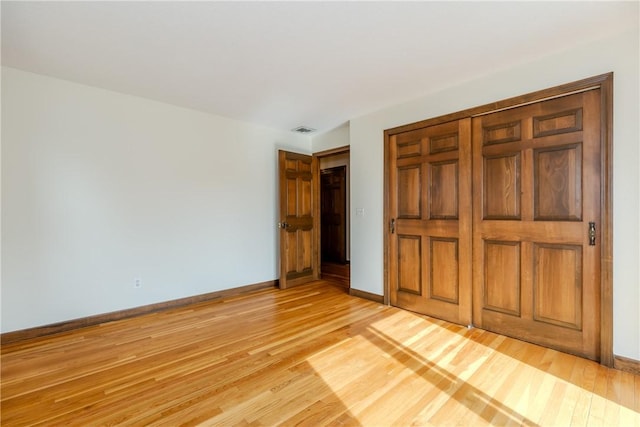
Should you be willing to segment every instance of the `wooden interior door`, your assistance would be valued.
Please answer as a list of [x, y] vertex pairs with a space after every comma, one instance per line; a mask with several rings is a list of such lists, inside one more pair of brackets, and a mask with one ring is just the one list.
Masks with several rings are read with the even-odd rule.
[[600, 354], [600, 168], [600, 89], [585, 92], [473, 118], [474, 211], [473, 228], [474, 324], [482, 328], [583, 356], [592, 359], [598, 359]]
[[390, 221], [388, 232], [388, 276], [390, 303], [395, 306], [466, 325], [471, 323], [471, 222], [471, 153], [470, 132], [471, 120], [467, 119], [440, 124], [393, 135], [389, 138], [388, 155], [388, 216]]
[[318, 270], [315, 237], [314, 196], [314, 174], [316, 159], [312, 156], [279, 150], [279, 162], [280, 220], [278, 225], [280, 229], [280, 272], [279, 285], [282, 289], [309, 282], [318, 278]]
[[343, 264], [346, 263], [346, 165], [337, 167], [325, 169], [321, 171], [321, 183], [320, 187], [321, 195], [321, 258], [322, 262], [334, 262]]

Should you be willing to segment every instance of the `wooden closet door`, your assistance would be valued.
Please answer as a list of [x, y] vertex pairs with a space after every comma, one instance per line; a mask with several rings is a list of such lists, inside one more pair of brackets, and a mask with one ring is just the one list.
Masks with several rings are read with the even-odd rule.
[[[473, 286], [474, 324], [478, 327], [594, 359], [599, 358], [600, 291], [600, 90], [592, 90], [585, 92], [473, 118], [474, 215], [473, 222]], [[590, 241], [590, 231], [595, 228], [594, 242]]]
[[389, 216], [390, 220], [388, 232], [390, 303], [395, 306], [465, 325], [471, 322], [471, 162], [470, 118], [436, 125], [391, 136], [389, 143]]

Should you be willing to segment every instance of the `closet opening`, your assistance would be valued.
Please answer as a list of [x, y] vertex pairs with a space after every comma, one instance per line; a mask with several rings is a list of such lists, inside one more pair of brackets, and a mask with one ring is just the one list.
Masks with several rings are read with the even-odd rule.
[[350, 231], [349, 208], [349, 150], [347, 146], [336, 150], [314, 154], [318, 158], [319, 176], [320, 236], [320, 264], [321, 278], [335, 283], [347, 289], [350, 287], [350, 242], [349, 237]]

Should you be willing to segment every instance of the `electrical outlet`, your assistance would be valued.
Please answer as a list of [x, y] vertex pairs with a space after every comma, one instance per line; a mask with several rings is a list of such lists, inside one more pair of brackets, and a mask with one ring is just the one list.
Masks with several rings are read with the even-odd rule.
[[141, 285], [141, 280], [140, 278], [136, 278], [134, 281], [134, 286], [135, 288], [139, 288], [143, 285]]

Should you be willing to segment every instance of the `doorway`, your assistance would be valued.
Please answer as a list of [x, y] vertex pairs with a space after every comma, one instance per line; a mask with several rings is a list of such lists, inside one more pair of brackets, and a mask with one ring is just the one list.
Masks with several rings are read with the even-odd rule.
[[328, 152], [319, 153], [315, 155], [318, 159], [319, 170], [320, 198], [320, 244], [321, 278], [330, 281], [348, 289], [350, 285], [349, 226], [349, 154], [348, 147]]

